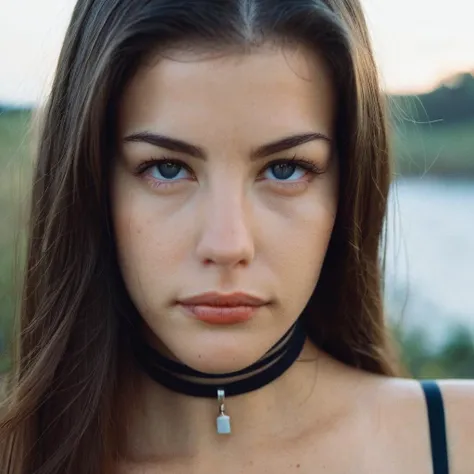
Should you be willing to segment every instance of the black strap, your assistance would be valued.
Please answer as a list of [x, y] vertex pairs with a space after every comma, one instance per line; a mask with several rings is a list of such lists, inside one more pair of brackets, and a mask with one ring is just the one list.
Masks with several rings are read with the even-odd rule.
[[424, 392], [427, 405], [430, 433], [431, 446], [434, 474], [449, 474], [449, 469], [446, 432], [444, 406], [441, 392], [439, 386], [435, 381], [427, 380], [420, 382]]
[[[301, 321], [299, 320], [291, 327], [291, 335], [282, 350], [279, 349], [263, 360], [267, 361], [274, 360], [269, 366], [255, 373], [249, 373], [249, 377], [236, 380], [229, 380], [224, 383], [213, 382], [205, 383], [184, 379], [181, 374], [194, 373], [193, 369], [180, 370], [177, 374], [169, 371], [157, 364], [153, 354], [142, 350], [142, 346], [136, 340], [131, 345], [137, 362], [146, 373], [157, 382], [166, 387], [177, 392], [197, 397], [217, 397], [217, 389], [224, 389], [226, 397], [254, 391], [273, 381], [285, 372], [298, 358], [304, 346], [306, 338], [306, 332]], [[247, 369], [233, 373], [241, 374], [246, 373]], [[260, 361], [250, 367], [260, 366]], [[207, 377], [212, 380], [216, 377]], [[206, 375], [199, 372], [196, 372], [201, 375]]]
[[144, 344], [143, 339], [139, 331], [134, 331], [130, 339], [134, 352], [140, 360], [147, 360], [149, 365], [155, 365], [159, 370], [164, 371], [177, 375], [183, 375], [206, 379], [221, 379], [241, 376], [258, 370], [268, 365], [272, 362], [280, 358], [283, 353], [287, 351], [288, 347], [288, 343], [283, 344], [286, 340], [290, 339], [292, 333], [295, 329], [298, 322], [297, 320], [290, 328], [264, 357], [247, 368], [235, 372], [223, 374], [206, 374], [174, 361], [162, 355], [155, 349], [148, 344]]

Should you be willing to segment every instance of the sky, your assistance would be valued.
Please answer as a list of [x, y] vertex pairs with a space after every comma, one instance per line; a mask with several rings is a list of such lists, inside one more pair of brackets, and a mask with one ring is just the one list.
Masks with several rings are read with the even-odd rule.
[[[384, 88], [391, 92], [409, 92], [418, 93], [434, 88], [441, 79], [461, 71], [474, 71], [474, 0], [385, 0], [361, 0], [365, 11]], [[76, 0], [0, 0], [0, 103], [40, 103], [48, 92], [65, 31]]]

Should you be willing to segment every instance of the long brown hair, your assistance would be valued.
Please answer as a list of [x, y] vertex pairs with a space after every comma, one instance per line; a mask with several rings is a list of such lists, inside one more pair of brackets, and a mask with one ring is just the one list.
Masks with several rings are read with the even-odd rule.
[[303, 43], [322, 52], [329, 66], [338, 95], [337, 144], [340, 167], [340, 201], [335, 227], [317, 286], [303, 314], [313, 343], [345, 363], [377, 374], [396, 375], [384, 318], [382, 290], [383, 279], [381, 246], [391, 174], [384, 95], [381, 91], [363, 13], [358, 0], [78, 0], [67, 32], [40, 131], [32, 194], [27, 257], [14, 364], [0, 425], [0, 471], [4, 474], [104, 474], [115, 454], [114, 411], [121, 370], [128, 356], [123, 329], [128, 312], [133, 310], [120, 276], [110, 222], [108, 191], [109, 168], [114, 156], [117, 103], [125, 86], [148, 56], [171, 47], [248, 48], [269, 40]]

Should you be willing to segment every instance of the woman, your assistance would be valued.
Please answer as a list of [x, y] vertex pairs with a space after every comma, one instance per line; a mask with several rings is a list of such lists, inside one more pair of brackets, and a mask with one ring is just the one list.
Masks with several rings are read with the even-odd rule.
[[393, 473], [473, 473], [474, 455], [469, 437], [474, 429], [474, 387], [471, 383], [449, 382], [428, 385], [400, 377], [383, 320], [379, 247], [391, 177], [385, 109], [361, 8], [357, 0], [78, 0], [66, 37], [42, 127], [34, 182], [27, 263], [16, 368], [1, 427], [3, 474], [208, 472]]

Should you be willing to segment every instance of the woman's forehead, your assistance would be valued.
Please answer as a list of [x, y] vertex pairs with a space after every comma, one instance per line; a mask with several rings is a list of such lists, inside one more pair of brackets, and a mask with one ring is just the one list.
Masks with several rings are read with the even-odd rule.
[[320, 133], [330, 134], [334, 116], [335, 93], [330, 73], [323, 58], [315, 52], [302, 48], [266, 48], [255, 50], [249, 54], [235, 54], [203, 56], [200, 52], [193, 56], [188, 52], [168, 58], [163, 58], [139, 70], [127, 87], [122, 97], [120, 109], [120, 122], [123, 133], [133, 132], [137, 129], [163, 126], [195, 129], [212, 125], [223, 131], [230, 128], [244, 130], [261, 129], [265, 126], [280, 128], [284, 133], [290, 125], [299, 129], [311, 126], [321, 128]]

